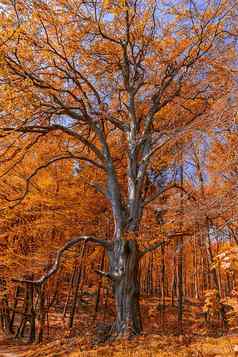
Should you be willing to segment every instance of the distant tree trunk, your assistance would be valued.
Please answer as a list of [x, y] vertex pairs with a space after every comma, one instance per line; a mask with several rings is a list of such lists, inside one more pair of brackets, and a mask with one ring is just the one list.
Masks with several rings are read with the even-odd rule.
[[231, 277], [229, 273], [227, 271], [226, 273], [226, 277], [225, 292], [225, 296], [231, 295], [230, 294], [232, 290], [232, 286]]
[[182, 324], [183, 318], [183, 300], [184, 296], [183, 285], [183, 239], [182, 237], [178, 239], [178, 334], [182, 334], [183, 330]]
[[42, 286], [40, 291], [39, 292], [39, 330], [37, 339], [37, 343], [41, 343], [43, 339], [44, 330], [45, 324], [46, 315], [45, 306], [45, 286]]
[[161, 297], [161, 289], [160, 278], [159, 267], [157, 263], [155, 266], [156, 272], [155, 270], [156, 284], [156, 295], [160, 297]]
[[5, 289], [2, 299], [0, 309], [0, 314], [1, 326], [3, 330], [7, 335], [11, 335], [10, 324], [10, 313], [8, 301], [8, 297]]
[[149, 295], [152, 296], [154, 292], [153, 281], [153, 253], [151, 253], [150, 258], [149, 273]]
[[175, 304], [175, 297], [177, 296], [176, 291], [177, 293], [177, 277], [176, 260], [176, 247], [174, 247], [174, 251], [173, 266], [174, 267], [173, 270], [173, 275], [171, 287], [171, 303], [173, 307]]
[[[94, 316], [96, 320], [99, 305], [101, 292], [102, 281], [102, 277], [100, 277], [98, 284], [97, 295], [96, 293], [95, 309], [95, 314]], [[101, 259], [100, 266], [100, 270], [102, 271], [104, 267], [105, 251], [104, 249], [103, 252]]]
[[30, 327], [30, 331], [29, 342], [31, 342], [35, 341], [36, 332], [35, 329], [35, 318], [36, 316], [34, 306], [34, 285], [32, 284], [30, 284], [29, 289], [29, 315], [30, 315], [29, 319]]
[[[212, 265], [214, 260], [213, 257], [210, 234], [210, 225], [211, 221], [207, 215], [205, 217], [205, 224], [207, 235], [207, 242], [206, 246], [207, 250], [208, 266], [207, 276], [210, 280], [210, 269]], [[201, 195], [205, 202], [204, 176], [199, 157], [194, 147], [194, 154], [200, 185]], [[220, 296], [221, 292], [220, 289], [219, 280], [216, 269], [214, 268], [211, 273], [212, 277], [215, 286]], [[208, 282], [208, 288], [210, 289], [211, 282], [209, 281]]]
[[14, 323], [18, 301], [20, 295], [21, 287], [19, 286], [17, 286], [15, 290], [14, 300], [13, 305], [13, 310], [10, 322], [10, 330], [13, 334], [14, 332]]
[[[183, 328], [182, 324], [183, 320], [183, 301], [184, 297], [183, 280], [183, 259], [184, 261], [183, 252], [183, 236], [179, 237], [177, 241], [178, 259], [178, 334], [182, 334], [183, 332]], [[181, 216], [180, 221], [180, 231], [184, 230], [183, 229], [183, 191], [181, 191], [180, 196], [180, 211]], [[183, 186], [183, 164], [181, 159], [180, 176], [180, 184], [182, 188]]]
[[148, 262], [146, 272], [146, 295], [149, 296], [150, 292], [150, 257], [148, 257]]
[[73, 326], [74, 317], [77, 305], [79, 292], [80, 281], [82, 273], [83, 261], [85, 250], [85, 243], [84, 241], [80, 256], [80, 264], [77, 270], [76, 274], [75, 285], [75, 289], [74, 294], [72, 307], [70, 313], [69, 324], [69, 328], [72, 328]]
[[162, 325], [162, 329], [164, 329], [165, 311], [165, 249], [163, 245], [161, 248], [161, 309], [160, 307], [161, 317], [160, 315]]
[[67, 308], [68, 310], [71, 295], [73, 288], [75, 278], [77, 271], [77, 267], [75, 264], [72, 275], [71, 276], [69, 289], [67, 295], [66, 302], [64, 306], [63, 317], [65, 317], [67, 313]]
[[193, 283], [194, 288], [192, 294], [196, 299], [199, 299], [199, 285], [198, 268], [198, 262], [197, 245], [196, 236], [194, 233], [193, 244], [193, 275], [194, 285]]
[[[210, 226], [208, 218], [206, 218], [207, 235], [208, 243], [207, 241], [207, 246], [209, 262], [210, 269], [214, 262], [214, 259], [212, 249], [210, 234]], [[220, 297], [221, 295], [221, 293], [220, 288], [218, 275], [217, 270], [218, 269], [214, 268], [212, 270], [212, 276], [214, 284], [214, 286], [218, 292], [219, 294]]]

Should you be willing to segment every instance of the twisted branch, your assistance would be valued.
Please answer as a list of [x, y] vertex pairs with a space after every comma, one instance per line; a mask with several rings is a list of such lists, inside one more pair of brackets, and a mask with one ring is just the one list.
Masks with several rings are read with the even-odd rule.
[[73, 239], [65, 243], [65, 244], [57, 253], [55, 261], [53, 265], [49, 271], [47, 273], [37, 280], [19, 279], [13, 279], [13, 281], [23, 283], [28, 283], [38, 285], [40, 286], [44, 284], [52, 275], [58, 271], [60, 265], [60, 261], [62, 256], [64, 252], [80, 242], [80, 241], [89, 242], [87, 241], [93, 242], [102, 246], [107, 249], [111, 246], [111, 243], [105, 240], [100, 240], [92, 236], [81, 236]]

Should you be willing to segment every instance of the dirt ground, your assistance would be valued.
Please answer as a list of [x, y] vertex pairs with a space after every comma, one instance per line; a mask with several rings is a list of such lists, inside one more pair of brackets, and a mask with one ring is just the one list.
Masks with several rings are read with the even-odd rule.
[[93, 307], [90, 303], [79, 310], [73, 331], [67, 331], [66, 322], [62, 318], [62, 314], [53, 312], [49, 316], [49, 336], [45, 336], [44, 342], [38, 345], [27, 345], [11, 339], [7, 339], [4, 335], [0, 333], [0, 357], [89, 357], [93, 356], [142, 357], [171, 357], [175, 356], [182, 357], [238, 357], [238, 333], [230, 332], [223, 334], [218, 328], [214, 330], [214, 337], [204, 329], [204, 322], [201, 313], [201, 308], [199, 305], [190, 303], [185, 305], [184, 314], [184, 335], [176, 336], [176, 307], [171, 306], [168, 301], [165, 311], [164, 320], [162, 322], [160, 305], [158, 298], [147, 298], [142, 301], [142, 314], [144, 325], [144, 331], [142, 335], [129, 340], [119, 340], [109, 343], [95, 343], [95, 337], [98, 325], [108, 323], [113, 317], [113, 311], [108, 308], [106, 312], [102, 309], [95, 320], [93, 314]]

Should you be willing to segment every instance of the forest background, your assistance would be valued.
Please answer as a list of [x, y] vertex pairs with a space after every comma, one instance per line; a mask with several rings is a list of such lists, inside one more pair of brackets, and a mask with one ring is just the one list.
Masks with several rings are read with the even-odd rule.
[[219, 335], [236, 331], [238, 314], [237, 268], [238, 236], [237, 213], [237, 74], [238, 4], [234, 0], [206, 1], [129, 1], [81, 1], [63, 0], [45, 1], [7, 0], [1, 2], [0, 43], [0, 216], [1, 326], [6, 335], [22, 343], [48, 340], [70, 336], [85, 336], [85, 329], [95, 336], [95, 344], [148, 334], [200, 335]]

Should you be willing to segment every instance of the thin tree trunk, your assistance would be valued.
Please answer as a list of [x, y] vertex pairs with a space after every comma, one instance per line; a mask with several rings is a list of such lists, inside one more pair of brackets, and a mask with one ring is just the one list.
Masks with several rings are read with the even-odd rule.
[[15, 290], [15, 293], [13, 305], [13, 310], [10, 322], [10, 326], [9, 327], [11, 332], [14, 333], [13, 328], [14, 330], [14, 322], [15, 318], [16, 310], [18, 303], [20, 294], [20, 290], [23, 289], [19, 286], [17, 286]]
[[[182, 334], [183, 332], [183, 328], [182, 324], [183, 320], [183, 300], [184, 296], [183, 281], [183, 275], [184, 271], [183, 262], [184, 259], [183, 254], [183, 236], [179, 237], [177, 241], [178, 257], [178, 334]], [[181, 216], [180, 221], [180, 231], [184, 230], [183, 229], [183, 191], [181, 191], [180, 198], [180, 211]], [[182, 188], [183, 186], [183, 164], [181, 161], [180, 174], [180, 184]]]
[[161, 248], [161, 298], [160, 313], [160, 317], [162, 326], [162, 330], [164, 330], [165, 314], [165, 249], [163, 245]]
[[174, 254], [173, 265], [174, 269], [173, 270], [173, 277], [171, 287], [171, 303], [173, 307], [175, 304], [175, 297], [177, 296], [176, 291], [177, 293], [177, 275], [176, 264], [177, 266], [176, 261], [176, 247], [174, 247]]
[[199, 299], [199, 285], [198, 268], [198, 262], [197, 247], [196, 236], [194, 233], [193, 244], [193, 268], [194, 274], [193, 272], [194, 282], [194, 291], [192, 293], [193, 297], [194, 295], [196, 299]]
[[37, 339], [37, 343], [41, 343], [43, 339], [44, 330], [45, 324], [46, 311], [45, 310], [45, 286], [43, 285], [40, 290], [39, 293], [40, 294], [39, 301], [39, 325], [40, 323], [39, 330]]
[[183, 287], [183, 238], [181, 237], [178, 241], [178, 251], [179, 249], [178, 256], [178, 334], [182, 334], [183, 332], [183, 328], [182, 324], [183, 320], [183, 298], [184, 294]]
[[[94, 317], [96, 320], [99, 305], [100, 299], [101, 290], [102, 282], [102, 275], [99, 279], [97, 292], [96, 296], [95, 307], [95, 313]], [[100, 268], [101, 272], [102, 271], [104, 267], [105, 251], [104, 249], [103, 252], [101, 259]]]
[[77, 304], [78, 300], [78, 296], [80, 281], [81, 276], [82, 272], [83, 261], [85, 250], [85, 241], [81, 250], [80, 259], [80, 264], [77, 270], [75, 278], [75, 289], [73, 301], [72, 308], [70, 312], [69, 323], [69, 328], [72, 328]]
[[[208, 238], [208, 242], [207, 247], [208, 251], [209, 265], [210, 269], [212, 265], [213, 265], [214, 261], [212, 249], [211, 243], [210, 232], [210, 228], [208, 219], [206, 219], [207, 230]], [[217, 290], [219, 294], [220, 297], [221, 295], [221, 293], [219, 283], [218, 274], [216, 268], [215, 268], [213, 269], [212, 270], [212, 274], [213, 280], [215, 287]]]
[[70, 299], [71, 294], [73, 289], [75, 277], [77, 272], [76, 261], [75, 264], [73, 272], [71, 276], [70, 283], [70, 285], [67, 296], [65, 306], [64, 305], [63, 317], [65, 317], [67, 313], [67, 309], [69, 305]]

